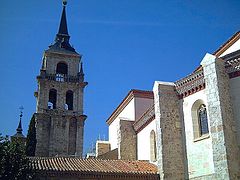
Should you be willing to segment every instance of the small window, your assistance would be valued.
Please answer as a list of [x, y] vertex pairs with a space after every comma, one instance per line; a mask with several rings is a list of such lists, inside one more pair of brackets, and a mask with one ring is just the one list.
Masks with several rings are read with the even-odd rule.
[[69, 110], [73, 110], [73, 91], [70, 90], [66, 92], [66, 101], [67, 109]]
[[49, 92], [49, 93], [48, 108], [51, 109], [56, 109], [57, 95], [57, 90], [53, 89], [52, 88]]
[[199, 126], [199, 130], [200, 136], [205, 135], [203, 134], [208, 134], [209, 132], [208, 125], [208, 121], [206, 107], [203, 103], [202, 106], [201, 104], [198, 110], [198, 114]]

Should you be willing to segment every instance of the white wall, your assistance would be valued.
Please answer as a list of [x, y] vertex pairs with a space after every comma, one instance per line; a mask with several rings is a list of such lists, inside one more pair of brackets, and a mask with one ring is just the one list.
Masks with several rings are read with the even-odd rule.
[[150, 134], [153, 129], [157, 134], [156, 129], [156, 121], [154, 120], [149, 124], [142, 130], [137, 134], [137, 159], [140, 160], [150, 160]]
[[234, 118], [237, 123], [237, 127], [236, 128], [238, 135], [238, 144], [240, 147], [240, 106], [239, 108], [240, 104], [240, 77], [237, 77], [230, 79], [230, 90], [231, 98], [233, 106]]
[[238, 50], [240, 49], [240, 39], [237, 41], [231, 46], [223, 53], [219, 56], [222, 57], [228, 54]]
[[111, 150], [118, 148], [119, 143], [118, 137], [119, 139], [118, 135], [119, 123], [120, 119], [129, 120], [134, 121], [135, 119], [135, 108], [134, 97], [129, 103], [115, 119], [109, 126], [109, 141], [111, 144]]
[[117, 117], [118, 118], [129, 120], [130, 120], [134, 121], [135, 119], [135, 111], [136, 107], [135, 109], [134, 97], [129, 103], [122, 111]]
[[[203, 90], [198, 92], [183, 99], [183, 107], [184, 123], [185, 127], [186, 145], [187, 156], [188, 162], [189, 178], [198, 177], [196, 176], [201, 176], [214, 173], [213, 158], [211, 133], [208, 138], [197, 141], [194, 142], [193, 130], [192, 115], [191, 110], [194, 103], [195, 102], [200, 99], [204, 101], [204, 102], [207, 107], [207, 101], [205, 93], [205, 90]], [[209, 132], [210, 130], [210, 124], [209, 126]]]

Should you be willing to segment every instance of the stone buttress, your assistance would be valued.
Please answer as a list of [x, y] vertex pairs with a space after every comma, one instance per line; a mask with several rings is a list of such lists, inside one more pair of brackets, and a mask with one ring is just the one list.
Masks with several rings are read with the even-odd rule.
[[157, 155], [157, 160], [161, 179], [185, 179], [184, 154], [182, 126], [180, 107], [180, 103], [177, 94], [175, 90], [174, 83], [159, 82], [157, 81], [154, 85], [153, 92], [154, 90], [155, 110], [156, 125], [157, 137], [157, 148], [158, 146]]
[[240, 174], [239, 165], [240, 167], [240, 153], [239, 148], [237, 145], [237, 138], [236, 123], [233, 116], [233, 110], [231, 102], [229, 86], [229, 78], [224, 66], [224, 61], [210, 54], [206, 54], [201, 63], [203, 67], [205, 80], [206, 84], [206, 90], [209, 115], [210, 127], [211, 134], [212, 138], [213, 154], [215, 177], [217, 179], [238, 179]]

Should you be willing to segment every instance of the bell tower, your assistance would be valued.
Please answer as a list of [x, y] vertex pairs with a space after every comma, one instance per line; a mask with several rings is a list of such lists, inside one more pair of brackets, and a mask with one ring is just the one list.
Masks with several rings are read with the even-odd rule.
[[37, 141], [36, 150], [36, 156], [82, 156], [83, 144], [84, 123], [87, 117], [87, 116], [83, 114], [83, 99], [84, 89], [87, 84], [84, 79], [83, 65], [81, 61], [81, 55], [76, 52], [69, 42], [70, 37], [68, 33], [66, 14], [66, 8], [67, 2], [63, 0], [63, 7], [59, 29], [54, 42], [48, 49], [44, 51], [42, 62], [42, 66], [40, 70], [40, 75], [37, 76], [38, 88], [35, 94], [37, 102], [35, 117], [36, 121], [36, 137]]

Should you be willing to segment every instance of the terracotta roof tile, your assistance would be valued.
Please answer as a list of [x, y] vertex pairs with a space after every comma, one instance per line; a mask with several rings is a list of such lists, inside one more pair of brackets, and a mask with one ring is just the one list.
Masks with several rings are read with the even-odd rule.
[[112, 160], [90, 159], [85, 159], [70, 157], [30, 157], [30, 167], [35, 170], [38, 171], [45, 171], [52, 172], [50, 171], [65, 172], [81, 172], [88, 173], [86, 172], [105, 173], [115, 173], [138, 174], [158, 174], [157, 166], [146, 161], [139, 161], [117, 160]]

